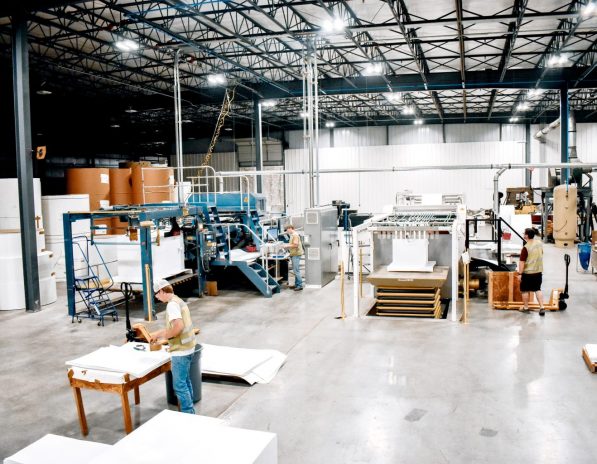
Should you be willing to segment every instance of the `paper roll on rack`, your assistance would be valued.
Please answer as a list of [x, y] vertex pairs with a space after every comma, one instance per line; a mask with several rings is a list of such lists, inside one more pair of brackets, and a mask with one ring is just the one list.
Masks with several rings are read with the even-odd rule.
[[172, 194], [174, 186], [174, 173], [172, 168], [164, 167], [151, 167], [133, 166], [132, 171], [133, 203], [136, 204], [157, 203], [168, 202], [172, 201]]

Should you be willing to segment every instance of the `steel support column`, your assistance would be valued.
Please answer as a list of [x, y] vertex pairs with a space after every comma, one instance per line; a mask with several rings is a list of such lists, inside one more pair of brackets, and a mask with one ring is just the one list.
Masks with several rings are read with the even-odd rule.
[[41, 307], [39, 283], [35, 218], [34, 195], [33, 184], [29, 81], [27, 30], [27, 19], [24, 13], [13, 16], [12, 26], [13, 90], [14, 98], [15, 138], [18, 183], [22, 255], [26, 311], [39, 311]]
[[[528, 122], [525, 126], [525, 163], [531, 163], [531, 132], [530, 125]], [[532, 177], [532, 171], [526, 168], [525, 173], [525, 187], [531, 187]], [[532, 201], [535, 199], [533, 198], [530, 200]]]
[[[254, 123], [255, 145], [256, 171], [263, 171], [262, 134], [262, 117], [261, 104], [258, 98], [254, 98], [254, 117], [253, 119]], [[256, 175], [256, 187], [257, 193], [263, 193], [262, 177], [261, 175]]]
[[[561, 156], [561, 162], [565, 163], [569, 162], [568, 143], [569, 117], [569, 111], [568, 88], [567, 86], [563, 86], [560, 90], [560, 134]], [[568, 183], [569, 175], [569, 169], [562, 169], [562, 183]]]

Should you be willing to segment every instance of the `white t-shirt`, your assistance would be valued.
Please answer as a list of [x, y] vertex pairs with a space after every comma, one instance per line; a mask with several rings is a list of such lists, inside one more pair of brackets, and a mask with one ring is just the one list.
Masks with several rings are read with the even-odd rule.
[[[178, 303], [173, 301], [169, 301], [167, 305], [166, 309], [168, 316], [168, 320], [172, 321], [176, 319], [182, 319], [181, 309]], [[184, 356], [189, 355], [194, 353], [194, 348], [186, 350], [179, 350], [171, 352], [171, 356]]]

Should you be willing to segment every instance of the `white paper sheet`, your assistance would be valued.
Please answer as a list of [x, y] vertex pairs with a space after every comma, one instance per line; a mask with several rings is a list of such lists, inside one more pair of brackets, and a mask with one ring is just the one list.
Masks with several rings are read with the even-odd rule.
[[169, 353], [163, 350], [154, 352], [146, 351], [138, 351], [131, 348], [129, 343], [125, 345], [117, 347], [113, 346], [101, 348], [87, 355], [66, 362], [66, 366], [74, 366], [82, 368], [95, 369], [117, 372], [128, 373], [135, 377], [142, 377], [156, 368], [168, 362], [170, 358]]
[[594, 362], [597, 362], [597, 344], [588, 344], [584, 346], [584, 347], [588, 355], [590, 360]]
[[276, 350], [268, 350], [237, 348], [212, 345], [202, 344], [202, 372], [207, 374], [227, 376], [240, 378], [251, 384], [258, 383], [269, 383], [273, 378], [286, 360], [286, 355]]

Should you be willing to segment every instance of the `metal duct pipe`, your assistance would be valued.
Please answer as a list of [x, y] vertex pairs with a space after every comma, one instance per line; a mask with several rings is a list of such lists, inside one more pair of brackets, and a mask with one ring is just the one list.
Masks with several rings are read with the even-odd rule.
[[493, 180], [494, 184], [494, 212], [497, 217], [499, 214], [499, 177], [508, 169], [504, 168], [500, 168], [496, 173]]
[[538, 140], [540, 139], [549, 132], [554, 129], [558, 128], [560, 125], [560, 118], [559, 118], [554, 121], [542, 129], [540, 130], [535, 134], [534, 133], [534, 138]]
[[[523, 163], [521, 164], [497, 164], [475, 165], [443, 165], [421, 166], [397, 166], [386, 168], [369, 168], [347, 169], [320, 169], [320, 174], [355, 173], [401, 172], [425, 170], [466, 170], [505, 169], [550, 168], [571, 168], [579, 166], [574, 163]], [[251, 175], [305, 175], [311, 173], [307, 170], [266, 170], [262, 171], [252, 171]], [[216, 173], [218, 175], [228, 177], [233, 177], [238, 176], [238, 171], [225, 171]], [[583, 163], [583, 167], [593, 169], [597, 169], [597, 163]]]

